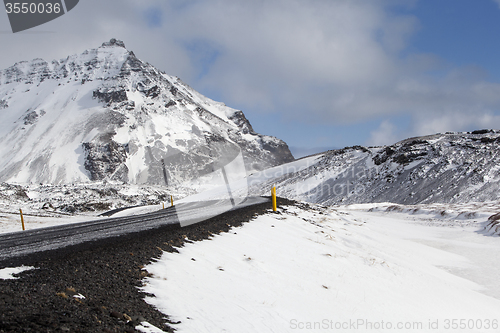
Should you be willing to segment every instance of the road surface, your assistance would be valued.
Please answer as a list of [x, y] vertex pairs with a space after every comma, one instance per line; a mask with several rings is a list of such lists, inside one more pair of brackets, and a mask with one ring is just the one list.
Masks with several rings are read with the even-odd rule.
[[233, 207], [230, 200], [219, 200], [181, 203], [163, 210], [146, 214], [114, 218], [104, 218], [100, 220], [63, 225], [5, 234], [0, 235], [0, 262], [13, 258], [39, 252], [51, 250], [107, 238], [123, 236], [129, 234], [166, 226], [183, 227], [206, 220], [227, 211], [267, 202], [269, 199], [258, 197], [249, 197], [240, 203]]

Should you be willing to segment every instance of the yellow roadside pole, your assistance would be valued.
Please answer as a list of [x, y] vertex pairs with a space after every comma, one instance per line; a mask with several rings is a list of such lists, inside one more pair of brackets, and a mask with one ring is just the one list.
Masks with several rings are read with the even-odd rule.
[[25, 231], [25, 226], [23, 216], [22, 209], [20, 209], [20, 214], [22, 226], [22, 230]]
[[272, 187], [271, 193], [272, 195], [272, 203], [273, 211], [275, 212], [277, 211], [276, 194], [276, 187]]
[[164, 204], [164, 202], [162, 202], [162, 209], [165, 209]]
[[171, 206], [174, 206], [173, 202], [173, 198], [171, 194]]

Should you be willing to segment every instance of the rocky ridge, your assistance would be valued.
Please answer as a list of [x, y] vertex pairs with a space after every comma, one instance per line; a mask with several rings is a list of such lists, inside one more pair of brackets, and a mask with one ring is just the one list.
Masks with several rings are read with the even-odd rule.
[[252, 189], [252, 194], [267, 193], [272, 184], [276, 184], [279, 195], [327, 205], [379, 202], [389, 202], [401, 204], [446, 203], [459, 203], [492, 201], [500, 199], [500, 130], [479, 130], [471, 132], [451, 132], [407, 139], [389, 146], [377, 147], [367, 147], [357, 146], [328, 151], [312, 158], [308, 167], [273, 179]]

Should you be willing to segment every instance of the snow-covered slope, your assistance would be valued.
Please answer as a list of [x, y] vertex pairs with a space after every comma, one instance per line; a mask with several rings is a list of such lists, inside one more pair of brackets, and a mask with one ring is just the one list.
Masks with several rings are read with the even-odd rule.
[[177, 183], [213, 170], [213, 161], [224, 160], [224, 155], [241, 147], [248, 171], [261, 170], [293, 159], [287, 145], [279, 139], [255, 133], [243, 113], [201, 95], [177, 78], [161, 72], [151, 65], [140, 60], [120, 41], [113, 39], [99, 47], [59, 61], [47, 62], [39, 58], [29, 62], [24, 61], [0, 72], [0, 181], [22, 183], [39, 182], [56, 184], [111, 179], [137, 184], [165, 184], [164, 165], [169, 183]]
[[[265, 182], [256, 183], [251, 190], [251, 194], [268, 193], [272, 184], [277, 186], [278, 195], [291, 198], [329, 205], [343, 203], [390, 202], [404, 204], [435, 203], [462, 203], [476, 201], [480, 202], [500, 199], [500, 131], [490, 130], [482, 130], [469, 133], [450, 133], [407, 139], [390, 146], [365, 148], [359, 146], [330, 151], [308, 158], [308, 166], [296, 170], [292, 167], [301, 160], [263, 172], [267, 175]], [[283, 175], [281, 169], [293, 170]]]
[[[498, 330], [497, 314], [500, 309], [500, 289], [497, 282], [499, 271], [496, 259], [500, 253], [500, 245], [496, 237], [484, 237], [480, 230], [486, 218], [471, 220], [467, 227], [462, 224], [463, 220], [446, 219], [448, 224], [444, 227], [442, 217], [435, 218], [431, 215], [396, 212], [367, 211], [363, 208], [344, 207], [328, 208], [300, 205], [280, 207], [279, 212], [261, 215], [241, 227], [200, 242], [187, 241], [184, 247], [178, 248], [178, 253], [164, 253], [160, 260], [146, 266], [149, 275], [142, 289], [150, 295], [145, 300], [170, 317], [177, 332], [409, 332], [485, 332]], [[450, 328], [461, 320], [463, 330]]]

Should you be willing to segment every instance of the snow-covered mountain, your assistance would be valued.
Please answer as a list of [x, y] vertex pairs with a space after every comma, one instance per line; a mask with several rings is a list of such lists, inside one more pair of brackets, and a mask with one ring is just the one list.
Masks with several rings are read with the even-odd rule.
[[227, 107], [200, 94], [177, 78], [161, 72], [153, 66], [138, 59], [132, 51], [128, 51], [122, 41], [113, 39], [101, 46], [59, 61], [47, 62], [41, 59], [20, 62], [0, 72], [0, 181], [22, 183], [37, 182], [58, 184], [104, 180], [117, 180], [135, 184], [164, 184], [166, 177], [170, 183], [177, 183], [212, 171], [214, 163], [241, 148], [248, 173], [294, 160], [287, 145], [279, 139], [255, 133], [243, 112]]
[[251, 193], [268, 193], [272, 184], [277, 186], [278, 195], [327, 205], [378, 202], [390, 202], [402, 204], [441, 203], [458, 203], [490, 201], [500, 199], [500, 130], [480, 130], [472, 132], [439, 134], [403, 140], [391, 146], [375, 147], [363, 147], [359, 146], [329, 151], [266, 171], [266, 178], [256, 175]]

